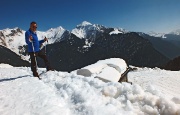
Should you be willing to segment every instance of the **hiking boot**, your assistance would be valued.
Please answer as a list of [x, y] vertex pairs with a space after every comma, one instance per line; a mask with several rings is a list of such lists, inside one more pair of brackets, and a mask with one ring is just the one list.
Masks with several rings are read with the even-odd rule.
[[53, 71], [55, 70], [51, 68], [47, 68], [47, 71]]
[[40, 78], [39, 77], [39, 76], [37, 72], [33, 72], [33, 76], [36, 77]]

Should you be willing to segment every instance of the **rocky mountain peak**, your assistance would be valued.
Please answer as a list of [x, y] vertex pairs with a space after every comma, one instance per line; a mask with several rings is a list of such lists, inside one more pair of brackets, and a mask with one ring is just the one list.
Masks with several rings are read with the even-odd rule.
[[76, 26], [79, 27], [92, 25], [90, 22], [84, 21], [80, 24]]

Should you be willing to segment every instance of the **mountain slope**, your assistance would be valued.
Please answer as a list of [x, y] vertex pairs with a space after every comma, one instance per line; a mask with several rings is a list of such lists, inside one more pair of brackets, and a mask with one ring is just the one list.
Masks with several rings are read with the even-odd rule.
[[166, 34], [166, 38], [167, 37], [165, 40], [172, 43], [177, 47], [180, 48], [180, 34]]
[[1, 46], [0, 47], [0, 55], [1, 53], [0, 59], [0, 63], [4, 63], [9, 64], [15, 66], [30, 66], [29, 62], [21, 59], [22, 58], [15, 53], [5, 47]]
[[[47, 48], [47, 53], [50, 61], [53, 67], [58, 70], [65, 71], [71, 71], [88, 65], [94, 63], [99, 60], [109, 58], [121, 58], [125, 60], [130, 65], [138, 66], [157, 67], [161, 67], [169, 61], [169, 59], [163, 55], [153, 48], [152, 44], [147, 40], [140, 36], [136, 33], [128, 33], [124, 34], [115, 34], [111, 35], [107, 34], [103, 34], [97, 38], [95, 40], [91, 46], [87, 46], [86, 40], [84, 39], [79, 39], [76, 35], [72, 34], [71, 34], [70, 38], [68, 38], [63, 41], [48, 45]], [[40, 63], [41, 67], [43, 67], [43, 63], [44, 62]]]
[[[167, 58], [156, 50], [154, 48], [151, 43], [147, 40], [143, 38], [136, 33], [134, 32], [129, 32], [131, 33], [121, 34], [117, 34], [111, 35], [107, 34], [104, 36], [97, 39], [96, 44], [102, 48], [103, 50], [106, 49], [106, 55], [118, 57], [122, 57], [124, 59], [129, 63], [127, 64], [138, 66], [145, 66], [152, 67], [159, 66], [159, 67], [168, 61], [169, 59]], [[105, 42], [102, 41], [105, 40]]]
[[169, 61], [164, 67], [164, 69], [174, 71], [179, 71], [180, 69], [180, 56], [177, 57]]
[[180, 47], [179, 47], [174, 44], [178, 44], [179, 43], [175, 40], [173, 40], [173, 38], [166, 35], [164, 35], [168, 38], [164, 38], [158, 37], [150, 36], [146, 34], [139, 33], [140, 35], [146, 39], [147, 39], [153, 44], [154, 48], [160, 52], [167, 57], [171, 59], [172, 59], [180, 55]]

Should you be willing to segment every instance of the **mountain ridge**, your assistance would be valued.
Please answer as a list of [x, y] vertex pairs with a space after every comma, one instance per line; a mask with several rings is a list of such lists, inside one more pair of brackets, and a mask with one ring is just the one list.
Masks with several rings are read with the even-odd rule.
[[[163, 54], [158, 48], [153, 46], [152, 40], [148, 40], [137, 32], [131, 32], [121, 28], [114, 28], [106, 27], [102, 25], [94, 24], [85, 21], [80, 24], [76, 26], [76, 28], [71, 31], [67, 30], [60, 26], [56, 28], [51, 28], [45, 32], [37, 31], [39, 39], [43, 39], [45, 36], [49, 38], [49, 41], [47, 47], [48, 56], [51, 57], [53, 56], [56, 57], [55, 59], [51, 58], [54, 62], [52, 63], [57, 63], [59, 60], [67, 61], [69, 61], [69, 68], [64, 67], [62, 70], [66, 68], [70, 71], [76, 68], [76, 69], [80, 67], [87, 66], [83, 64], [88, 64], [93, 63], [98, 60], [106, 58], [113, 57], [123, 58], [133, 65], [140, 66], [146, 66], [153, 67], [157, 66], [159, 67], [169, 61], [168, 56]], [[24, 35], [25, 31], [21, 30], [22, 32], [20, 36], [23, 41], [25, 45], [16, 47], [15, 49], [19, 49], [18, 54], [22, 56], [26, 56], [26, 60], [28, 57], [26, 50], [26, 44], [24, 40]], [[80, 63], [78, 67], [76, 62], [79, 61], [78, 57], [80, 60], [84, 60], [84, 63]], [[150, 63], [155, 57], [156, 62]], [[152, 56], [148, 54], [148, 51], [153, 54]], [[1, 37], [5, 35], [0, 34], [0, 38]], [[89, 57], [93, 57], [90, 60]], [[76, 57], [78, 59], [72, 59]], [[88, 63], [86, 59], [89, 59]], [[158, 39], [160, 37], [155, 37]], [[60, 60], [57, 59], [58, 56]], [[68, 57], [69, 59], [64, 59]], [[61, 56], [66, 56], [64, 57], [60, 57]], [[83, 58], [83, 56], [87, 58]]]

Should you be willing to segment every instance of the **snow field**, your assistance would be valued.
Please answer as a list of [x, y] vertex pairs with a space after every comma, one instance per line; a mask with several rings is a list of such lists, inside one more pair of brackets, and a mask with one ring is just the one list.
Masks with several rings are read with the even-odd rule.
[[25, 68], [12, 68], [10, 69], [0, 69], [0, 77], [1, 75], [0, 86], [0, 113], [2, 115], [12, 115], [10, 114], [19, 115], [25, 114], [28, 115], [33, 115], [37, 114], [39, 115], [56, 114], [61, 113], [68, 114], [69, 110], [65, 107], [66, 103], [60, 98], [58, 98], [56, 94], [50, 87], [46, 85], [41, 81], [36, 78], [33, 77], [24, 70]]
[[162, 70], [158, 68], [150, 69], [152, 68], [138, 68], [138, 70], [136, 71], [130, 72], [128, 75], [129, 81], [139, 84], [142, 88], [146, 90], [148, 86], [152, 85], [162, 93], [165, 94], [166, 97], [171, 98], [176, 97], [180, 97], [180, 89], [179, 91], [180, 85], [180, 71], [170, 71]]
[[[32, 77], [32, 72], [31, 74], [30, 68], [20, 67], [21, 68], [13, 67], [9, 68], [0, 68], [0, 115], [8, 115], [13, 113], [19, 115], [23, 114], [29, 115], [33, 115], [37, 114], [42, 115], [54, 115], [58, 114], [67, 115], [125, 115], [123, 114], [134, 115], [154, 114], [156, 115], [160, 114], [167, 115], [180, 115], [180, 104], [179, 97], [170, 98], [158, 90], [157, 85], [153, 86], [153, 85], [147, 86], [145, 90], [141, 85], [135, 84], [131, 85], [127, 83], [109, 82], [106, 83], [92, 76], [88, 77], [85, 77], [81, 75], [77, 75], [74, 73], [61, 72], [55, 71], [51, 71], [41, 75], [42, 80], [38, 80], [38, 78]], [[138, 71], [142, 74], [143, 77], [147, 75], [142, 73], [149, 70], [143, 69], [131, 73], [128, 77], [137, 76]], [[149, 72], [157, 76], [156, 71], [150, 70]], [[166, 71], [162, 70], [157, 70], [161, 73], [166, 73]], [[39, 72], [46, 70], [44, 68], [39, 70]], [[180, 72], [171, 74], [175, 75]]]

